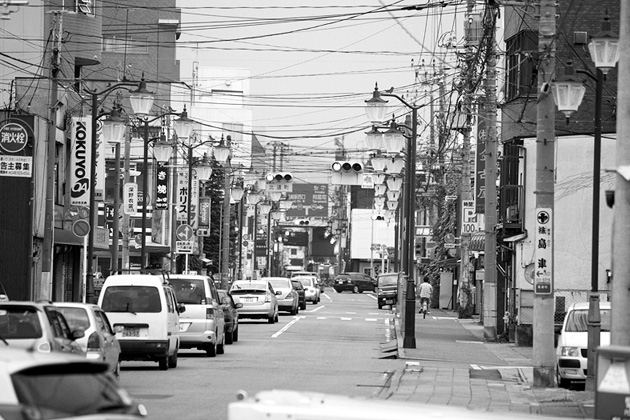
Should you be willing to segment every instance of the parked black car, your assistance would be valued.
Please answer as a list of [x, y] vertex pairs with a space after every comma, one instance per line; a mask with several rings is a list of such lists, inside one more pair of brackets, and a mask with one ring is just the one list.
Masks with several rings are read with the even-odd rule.
[[219, 288], [217, 291], [221, 300], [221, 305], [223, 309], [224, 313], [225, 337], [225, 344], [231, 344], [238, 341], [238, 322], [239, 318], [238, 309], [242, 307], [242, 303], [235, 303], [228, 291]]
[[384, 305], [389, 305], [392, 307], [396, 304], [397, 298], [399, 279], [399, 273], [391, 272], [393, 273], [383, 273], [378, 276], [377, 281], [377, 297], [378, 309], [382, 309]]
[[298, 295], [299, 309], [301, 310], [305, 310], [306, 308], [306, 301], [305, 290], [303, 284], [296, 278], [290, 280], [293, 286], [293, 288], [297, 291]]
[[341, 273], [336, 276], [333, 285], [334, 290], [339, 293], [345, 291], [351, 291], [354, 293], [361, 293], [365, 291], [369, 291], [372, 292], [376, 290], [376, 281], [367, 274], [356, 272], [350, 272], [348, 273]]

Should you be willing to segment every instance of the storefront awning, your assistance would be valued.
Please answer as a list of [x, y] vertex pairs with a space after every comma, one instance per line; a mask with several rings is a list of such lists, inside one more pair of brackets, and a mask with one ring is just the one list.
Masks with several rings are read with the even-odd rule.
[[485, 232], [476, 232], [471, 235], [469, 246], [469, 251], [483, 252], [485, 248]]
[[76, 235], [70, 230], [58, 229], [54, 229], [54, 243], [57, 245], [83, 246], [84, 238]]

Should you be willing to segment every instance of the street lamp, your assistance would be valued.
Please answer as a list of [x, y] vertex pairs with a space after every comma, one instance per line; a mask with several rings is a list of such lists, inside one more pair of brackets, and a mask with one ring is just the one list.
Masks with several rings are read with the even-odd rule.
[[[89, 211], [88, 215], [89, 219], [90, 227], [87, 240], [87, 257], [85, 287], [85, 298], [87, 303], [94, 303], [94, 240], [96, 213], [96, 201], [95, 196], [97, 159], [96, 152], [98, 146], [97, 135], [97, 120], [104, 115], [98, 115], [99, 97], [103, 96], [103, 101], [109, 94], [118, 89], [127, 87], [138, 86], [138, 83], [123, 81], [107, 88], [101, 91], [86, 90], [85, 92], [91, 96], [91, 140], [90, 147], [91, 151], [90, 166], [90, 182], [88, 201]], [[146, 96], [139, 96], [129, 97], [134, 114], [139, 115], [147, 114], [152, 106], [152, 100]], [[146, 84], [143, 78], [138, 87], [140, 91]], [[109, 132], [108, 136], [111, 136], [115, 133], [120, 134], [121, 130], [114, 130]], [[106, 139], [110, 141], [114, 139], [113, 136]], [[111, 123], [106, 120], [103, 125]], [[121, 142], [121, 137], [119, 137], [117, 142]]]
[[[591, 57], [597, 68], [597, 77], [593, 76], [590, 72], [580, 71], [596, 81], [596, 94], [594, 124], [593, 181], [592, 238], [591, 275], [591, 289], [589, 295], [589, 306], [587, 322], [588, 326], [588, 345], [586, 390], [594, 390], [596, 363], [596, 348], [600, 345], [601, 319], [599, 303], [599, 275], [598, 271], [599, 261], [599, 227], [601, 152], [601, 139], [602, 125], [601, 121], [602, 107], [603, 82], [608, 71], [616, 66], [620, 54], [618, 37], [611, 29], [609, 17], [605, 15], [601, 32], [591, 37], [591, 41], [588, 45]], [[556, 83], [558, 87], [551, 86], [559, 110], [567, 115], [567, 121], [570, 113], [577, 109], [581, 103], [585, 88], [582, 85], [582, 94], [560, 96], [561, 92], [580, 92], [580, 87], [575, 85], [575, 80], [566, 81], [563, 77]], [[567, 65], [570, 80], [573, 72], [572, 67]], [[561, 100], [571, 98], [575, 101], [567, 104]]]
[[407, 138], [407, 158], [405, 175], [403, 208], [404, 214], [404, 239], [402, 246], [403, 263], [402, 267], [407, 276], [407, 281], [405, 309], [405, 323], [403, 348], [416, 348], [415, 331], [415, 264], [414, 260], [415, 254], [414, 240], [415, 230], [415, 177], [416, 143], [418, 118], [417, 111], [422, 107], [409, 103], [397, 94], [379, 91], [376, 85], [371, 99], [366, 100], [366, 115], [373, 125], [382, 123], [387, 112], [386, 106], [388, 101], [383, 99], [382, 96], [395, 98], [412, 111], [411, 136]]

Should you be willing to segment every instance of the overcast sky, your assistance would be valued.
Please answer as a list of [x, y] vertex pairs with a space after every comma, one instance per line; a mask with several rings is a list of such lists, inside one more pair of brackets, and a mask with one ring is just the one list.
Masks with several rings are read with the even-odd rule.
[[[394, 87], [396, 93], [409, 96], [415, 81], [415, 73], [420, 63], [443, 62], [446, 49], [438, 47], [451, 37], [460, 44], [462, 40], [462, 23], [465, 1], [446, 1], [447, 7], [435, 7], [435, 1], [338, 0], [273, 0], [262, 2], [255, 0], [214, 0], [210, 2], [195, 0], [178, 0], [177, 5], [182, 11], [182, 34], [178, 43], [178, 58], [181, 63], [181, 79], [191, 81], [193, 61], [197, 61], [204, 67], [232, 67], [249, 69], [251, 73], [251, 96], [244, 101], [253, 110], [254, 130], [261, 142], [281, 141], [291, 146], [296, 154], [303, 157], [304, 164], [318, 158], [332, 162], [334, 158], [334, 138], [344, 136], [346, 149], [362, 148], [364, 132], [370, 128], [364, 110], [364, 101], [370, 97], [376, 81], [381, 89]], [[396, 105], [389, 111], [401, 116], [402, 108]], [[427, 6], [418, 10], [400, 10], [406, 6]], [[398, 104], [393, 98], [389, 103]]]

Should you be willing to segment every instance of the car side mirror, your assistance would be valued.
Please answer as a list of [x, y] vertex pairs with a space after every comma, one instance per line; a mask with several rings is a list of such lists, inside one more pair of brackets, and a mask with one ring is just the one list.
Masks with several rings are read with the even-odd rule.
[[182, 303], [178, 303], [178, 312], [180, 313], [184, 313], [186, 310], [186, 308], [184, 304]]
[[243, 304], [239, 302], [240, 303], [235, 303], [235, 307], [238, 309], [243, 307]]
[[283, 293], [281, 291], [277, 291], [276, 290], [275, 295], [280, 295]]

